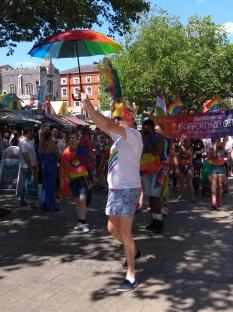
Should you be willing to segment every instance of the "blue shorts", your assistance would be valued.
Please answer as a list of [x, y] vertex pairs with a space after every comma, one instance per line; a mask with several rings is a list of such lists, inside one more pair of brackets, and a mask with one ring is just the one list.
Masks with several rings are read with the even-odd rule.
[[78, 198], [81, 194], [82, 195], [87, 197], [89, 191], [87, 178], [85, 177], [79, 177], [71, 180], [69, 184], [70, 190], [74, 198]]
[[145, 174], [143, 175], [144, 181], [144, 187], [145, 195], [149, 197], [155, 197], [160, 198], [161, 194], [162, 184], [159, 178], [159, 175], [163, 173], [162, 169], [159, 173], [155, 173], [151, 175], [147, 175]]
[[109, 189], [107, 202], [105, 211], [107, 216], [133, 216], [135, 212], [139, 199], [141, 190], [141, 188], [133, 188], [129, 189]]
[[209, 175], [213, 175], [224, 176], [226, 175], [226, 167], [224, 166], [215, 166], [211, 165], [209, 168]]

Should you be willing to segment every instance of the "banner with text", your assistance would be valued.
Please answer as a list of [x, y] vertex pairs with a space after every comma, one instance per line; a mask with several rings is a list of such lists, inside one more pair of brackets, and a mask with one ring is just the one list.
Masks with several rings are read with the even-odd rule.
[[154, 116], [152, 115], [148, 117], [154, 120], [155, 123], [160, 125], [163, 129], [165, 135], [171, 138], [213, 138], [229, 136], [233, 136], [233, 110], [226, 110], [222, 111], [208, 113], [201, 113], [185, 115], [182, 114], [174, 116]]

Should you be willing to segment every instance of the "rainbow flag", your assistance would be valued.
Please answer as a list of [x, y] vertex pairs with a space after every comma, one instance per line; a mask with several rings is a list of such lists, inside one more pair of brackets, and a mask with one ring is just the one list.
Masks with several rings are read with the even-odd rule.
[[208, 100], [204, 103], [203, 108], [203, 113], [207, 112], [211, 112], [219, 110], [219, 100], [218, 98], [215, 98]]
[[164, 175], [161, 189], [161, 200], [163, 204], [166, 204], [168, 200], [169, 192], [169, 180], [168, 175]]
[[173, 115], [175, 115], [182, 110], [183, 110], [184, 107], [183, 104], [179, 98], [176, 99], [170, 104], [169, 105], [167, 108], [167, 110], [168, 114]]

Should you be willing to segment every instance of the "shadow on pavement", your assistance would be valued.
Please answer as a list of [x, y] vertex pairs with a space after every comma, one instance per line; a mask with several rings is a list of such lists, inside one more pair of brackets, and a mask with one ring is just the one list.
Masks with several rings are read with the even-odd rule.
[[[223, 209], [215, 212], [210, 211], [207, 203], [208, 199], [200, 199], [192, 205], [187, 201], [180, 202], [172, 201], [169, 206], [170, 212], [166, 220], [164, 233], [160, 235], [153, 234], [145, 230], [145, 226], [149, 220], [150, 216], [148, 212], [136, 214], [134, 229], [137, 246], [142, 252], [143, 256], [137, 263], [137, 277], [141, 283], [138, 288], [129, 294], [123, 294], [128, 298], [144, 300], [151, 300], [168, 301], [169, 305], [165, 311], [169, 312], [192, 311], [200, 311], [206, 307], [213, 311], [223, 311], [232, 307], [233, 281], [233, 233], [232, 194], [228, 194], [225, 198], [225, 205]], [[49, 262], [56, 263], [71, 263], [80, 269], [93, 271], [94, 276], [107, 275], [107, 282], [99, 285], [98, 289], [90, 292], [90, 301], [95, 302], [100, 301], [108, 297], [119, 297], [116, 288], [124, 276], [125, 272], [119, 268], [122, 257], [122, 252], [119, 244], [106, 232], [106, 218], [104, 214], [105, 199], [102, 193], [95, 193], [88, 214], [88, 220], [93, 230], [86, 234], [79, 234], [72, 229], [76, 221], [74, 206], [69, 201], [60, 202], [61, 211], [46, 214], [36, 211], [31, 213], [19, 212], [14, 208], [11, 214], [0, 221], [0, 267], [2, 272], [0, 278], [4, 280], [4, 273], [14, 270], [19, 270], [27, 266], [39, 267]], [[9, 199], [2, 197], [0, 202], [1, 206]]]

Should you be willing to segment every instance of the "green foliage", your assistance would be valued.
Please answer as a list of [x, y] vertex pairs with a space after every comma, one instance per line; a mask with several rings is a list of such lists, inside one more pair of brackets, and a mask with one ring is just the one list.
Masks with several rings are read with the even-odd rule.
[[165, 12], [159, 11], [156, 15], [143, 18], [139, 29], [132, 29], [132, 33], [125, 38], [125, 47], [124, 52], [115, 59], [114, 65], [118, 71], [121, 81], [123, 94], [130, 102], [134, 102], [141, 105], [142, 107], [155, 106], [155, 95], [157, 87], [162, 89], [167, 105], [175, 98], [180, 97], [186, 108], [186, 112], [195, 111], [201, 111], [205, 100], [216, 96], [222, 99], [227, 97], [232, 96], [233, 84], [232, 70], [233, 66], [233, 47], [228, 40], [225, 33], [222, 28], [214, 23], [210, 17], [200, 18], [196, 16], [191, 17], [186, 26], [182, 25], [179, 18], [170, 16]]
[[[99, 105], [100, 110], [104, 111], [107, 110], [111, 110], [112, 102], [111, 96], [106, 92], [105, 92], [103, 87], [100, 87], [99, 90], [99, 95], [100, 103], [100, 107]], [[101, 86], [105, 85], [105, 82], [102, 81], [106, 79], [103, 77], [101, 77], [100, 80], [100, 84]]]
[[109, 71], [108, 62], [108, 58], [104, 58], [101, 65], [100, 64], [101, 75], [100, 73], [99, 88], [99, 96], [100, 106], [100, 110], [111, 110], [112, 103], [112, 99], [110, 94], [107, 92], [105, 92], [105, 89], [110, 86], [110, 81], [108, 77], [107, 72]]
[[108, 22], [110, 34], [117, 32], [122, 35], [129, 31], [132, 22], [139, 22], [140, 17], [139, 13], [148, 12], [150, 7], [149, 3], [144, 0], [133, 0], [129, 1], [121, 0], [106, 0], [98, 1], [94, 0], [90, 1], [82, 0], [42, 0], [38, 1], [24, 0], [7, 1], [3, 0], [0, 3], [0, 47], [9, 47], [9, 53], [13, 53], [16, 43], [23, 41], [27, 41], [40, 40], [60, 31], [84, 28], [90, 29], [95, 24], [101, 26], [104, 22]]
[[221, 101], [220, 105], [221, 109], [232, 109], [233, 107], [232, 103], [230, 99], [225, 99]]

